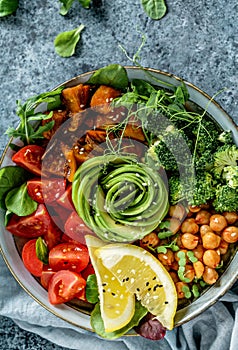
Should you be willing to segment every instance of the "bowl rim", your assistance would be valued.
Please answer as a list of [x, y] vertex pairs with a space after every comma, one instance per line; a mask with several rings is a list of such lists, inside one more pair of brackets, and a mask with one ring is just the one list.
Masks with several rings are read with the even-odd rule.
[[[238, 258], [237, 249], [232, 260], [228, 265], [225, 271], [229, 276], [229, 283], [224, 283], [224, 279], [222, 279], [223, 274], [215, 284], [210, 287], [206, 292], [192, 303], [176, 312], [175, 321], [175, 328], [193, 319], [217, 302], [232, 286], [238, 279], [238, 272], [230, 271], [231, 265], [238, 265]], [[147, 72], [153, 75], [158, 75], [167, 82], [172, 80], [172, 84], [176, 86], [183, 82], [188, 88], [190, 90], [203, 97], [207, 102], [211, 101], [210, 105], [214, 106], [226, 120], [238, 137], [238, 127], [233, 119], [225, 111], [218, 102], [198, 87], [191, 83], [173, 74], [158, 69], [150, 68], [142, 68], [134, 66], [124, 66], [128, 73], [141, 72]], [[87, 321], [87, 326], [79, 324], [63, 316], [56, 308], [46, 304], [44, 301], [39, 300], [29, 288], [24, 283], [18, 276], [14, 268], [11, 264], [4, 250], [0, 235], [0, 252], [10, 272], [21, 287], [39, 304], [54, 315], [67, 322], [73, 325], [91, 332], [94, 332]], [[69, 87], [82, 83], [86, 83], [88, 79], [97, 69], [80, 74], [59, 84], [50, 90], [58, 89], [57, 88], [62, 86]], [[204, 306], [200, 310], [197, 306], [199, 300], [205, 296], [208, 296], [208, 291], [217, 287], [218, 285], [220, 288], [220, 292], [211, 298], [205, 298], [206, 302]], [[12, 137], [7, 144], [2, 154], [0, 161], [0, 168], [9, 151], [9, 146], [12, 140]], [[125, 336], [138, 335], [133, 332], [129, 332]], [[193, 305], [193, 312], [189, 315], [188, 310]], [[77, 310], [77, 313], [84, 314], [84, 312]], [[163, 87], [163, 83], [158, 84], [154, 84]], [[148, 81], [145, 76], [140, 78]], [[71, 309], [74, 309], [73, 306], [67, 306]], [[15, 242], [13, 236], [12, 238], [13, 244]], [[34, 279], [37, 284], [39, 283]], [[87, 315], [87, 316], [89, 320], [89, 315]]]

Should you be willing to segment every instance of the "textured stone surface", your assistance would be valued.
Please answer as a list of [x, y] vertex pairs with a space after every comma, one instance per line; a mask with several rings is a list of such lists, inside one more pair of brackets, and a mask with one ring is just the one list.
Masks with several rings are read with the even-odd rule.
[[[131, 56], [137, 51], [141, 41], [141, 32], [147, 35], [147, 41], [141, 52], [141, 64], [147, 67], [153, 67], [173, 73], [196, 85], [210, 95], [214, 95], [219, 89], [228, 88], [222, 93], [216, 99], [229, 114], [238, 122], [238, 37], [237, 33], [238, 13], [237, 0], [232, 0], [228, 2], [224, 0], [197, 1], [191, 0], [167, 0], [168, 13], [161, 21], [153, 21], [146, 16], [140, 4], [140, 0], [127, 1], [123, 0], [112, 1], [104, 0], [93, 0], [91, 10], [82, 9], [77, 1], [65, 18], [59, 15], [59, 4], [57, 0], [22, 0], [15, 15], [0, 19], [0, 82], [1, 86], [0, 101], [0, 152], [2, 152], [7, 141], [7, 137], [3, 135], [8, 126], [16, 125], [18, 120], [15, 111], [17, 99], [24, 100], [30, 96], [50, 89], [62, 82], [80, 73], [112, 63], [120, 63], [126, 65], [131, 65], [130, 61], [117, 45], [122, 44]], [[33, 335], [28, 336], [26, 332], [20, 330], [10, 321], [0, 317], [0, 348], [4, 350], [17, 349], [61, 349]], [[53, 42], [56, 35], [63, 30], [70, 30], [82, 23], [85, 25], [81, 40], [73, 57], [66, 59], [57, 56], [54, 51]]]

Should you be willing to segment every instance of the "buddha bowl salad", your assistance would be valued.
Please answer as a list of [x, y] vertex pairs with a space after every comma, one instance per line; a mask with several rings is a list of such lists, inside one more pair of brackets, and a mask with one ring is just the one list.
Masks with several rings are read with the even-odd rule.
[[81, 311], [90, 313], [92, 329], [104, 338], [113, 339], [120, 337], [132, 329], [142, 336], [156, 340], [163, 338], [167, 329], [171, 330], [174, 326], [174, 317], [177, 310], [190, 303], [217, 281], [225, 269], [238, 238], [238, 149], [229, 130], [224, 131], [208, 114], [190, 101], [186, 86], [182, 83], [176, 87], [169, 84], [166, 88], [158, 87], [158, 81], [147, 72], [150, 81], [135, 79], [129, 82], [126, 70], [121, 65], [113, 64], [94, 72], [86, 83], [68, 87], [61, 87], [28, 99], [24, 104], [18, 103], [17, 113], [20, 118], [18, 129], [8, 128], [7, 133], [12, 136], [13, 164], [0, 169], [0, 204], [5, 213], [5, 228], [13, 235], [24, 265], [48, 292], [49, 302], [54, 305], [66, 303]]

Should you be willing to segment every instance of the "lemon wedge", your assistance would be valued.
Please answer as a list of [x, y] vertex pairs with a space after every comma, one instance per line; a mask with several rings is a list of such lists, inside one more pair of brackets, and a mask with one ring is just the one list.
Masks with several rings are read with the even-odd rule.
[[103, 247], [106, 243], [95, 237], [87, 235], [85, 238], [92, 264], [94, 268], [97, 280], [98, 285], [101, 314], [104, 324], [105, 332], [112, 332], [116, 330], [120, 329], [126, 325], [130, 322], [134, 314], [135, 310], [135, 296], [128, 291], [127, 292], [126, 286], [122, 285], [119, 281], [109, 269], [103, 265], [101, 260], [95, 255], [95, 251], [100, 247]]
[[100, 262], [100, 270], [104, 266], [112, 274], [121, 282], [121, 288], [126, 288], [130, 294], [136, 294], [138, 300], [140, 300], [142, 305], [146, 307], [161, 323], [166, 328], [170, 330], [173, 328], [175, 315], [177, 307], [177, 295], [174, 283], [164, 266], [149, 252], [137, 246], [129, 244], [109, 244], [95, 250], [94, 253], [97, 258], [97, 263]]

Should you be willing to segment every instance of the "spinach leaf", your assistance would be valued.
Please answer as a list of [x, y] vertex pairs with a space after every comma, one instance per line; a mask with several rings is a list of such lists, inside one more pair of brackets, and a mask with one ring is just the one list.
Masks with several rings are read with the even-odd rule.
[[80, 39], [80, 34], [84, 28], [83, 24], [77, 28], [73, 30], [60, 33], [57, 35], [54, 41], [55, 50], [58, 55], [62, 57], [68, 57], [72, 56], [75, 52], [75, 50], [76, 46]]
[[5, 226], [7, 226], [13, 214], [13, 213], [7, 210], [5, 214], [4, 221]]
[[87, 82], [88, 84], [101, 85], [107, 85], [113, 87], [117, 89], [123, 89], [127, 87], [129, 82], [126, 70], [123, 66], [116, 64], [112, 64], [105, 67], [101, 68], [94, 72]]
[[147, 309], [141, 305], [141, 303], [137, 301], [135, 305], [135, 311], [134, 315], [131, 320], [127, 325], [120, 329], [116, 331], [112, 332], [105, 332], [103, 321], [101, 316], [100, 307], [99, 303], [96, 304], [94, 309], [91, 314], [90, 322], [93, 329], [97, 334], [104, 338], [110, 339], [114, 339], [118, 338], [122, 336], [135, 326], [137, 326], [138, 325], [140, 320], [148, 313]]
[[88, 301], [89, 302], [93, 304], [97, 303], [99, 301], [98, 294], [98, 287], [97, 283], [96, 276], [95, 274], [92, 274], [88, 276], [86, 284], [86, 298]]
[[47, 110], [49, 111], [58, 108], [61, 104], [60, 94], [64, 87], [61, 87], [57, 89], [49, 92], [42, 93], [38, 95], [31, 97], [23, 104], [18, 99], [17, 104], [17, 114], [20, 119], [20, 125], [16, 129], [9, 127], [6, 132], [9, 136], [17, 138], [18, 137], [22, 140], [25, 145], [28, 144], [35, 143], [36, 140], [44, 138], [42, 133], [49, 130], [54, 126], [54, 121], [47, 123], [43, 126], [35, 123], [50, 118], [53, 114], [46, 115], [41, 112]]
[[43, 237], [38, 237], [37, 241], [36, 242], [36, 254], [39, 260], [43, 262], [43, 263], [47, 265], [48, 263], [48, 249], [46, 244], [42, 238]]
[[78, 0], [80, 4], [81, 4], [83, 8], [89, 8], [90, 6], [91, 0]]
[[[62, 4], [60, 11], [60, 14], [64, 16], [65, 15], [66, 15], [72, 6], [72, 5], [74, 2], [74, 0], [59, 0]], [[88, 8], [90, 7], [91, 0], [78, 0], [78, 1], [82, 6], [82, 7], [87, 9]]]
[[30, 176], [28, 172], [24, 169], [20, 167], [16, 166], [7, 166], [0, 169], [0, 206], [2, 209], [6, 209], [5, 202], [5, 198], [8, 192], [14, 188], [19, 186], [26, 181], [26, 179], [30, 178]]
[[166, 13], [167, 9], [167, 7], [164, 0], [141, 0], [142, 5], [147, 15], [151, 18], [155, 20], [161, 19]]
[[18, 187], [11, 190], [8, 193], [5, 200], [5, 203], [7, 210], [19, 216], [26, 216], [32, 214], [37, 209], [38, 203], [33, 200], [29, 195], [27, 191], [27, 184], [26, 182], [19, 187]]
[[10, 0], [12, 1], [6, 0], [0, 0], [0, 17], [3, 17], [11, 14], [17, 10], [18, 6], [18, 0]]

